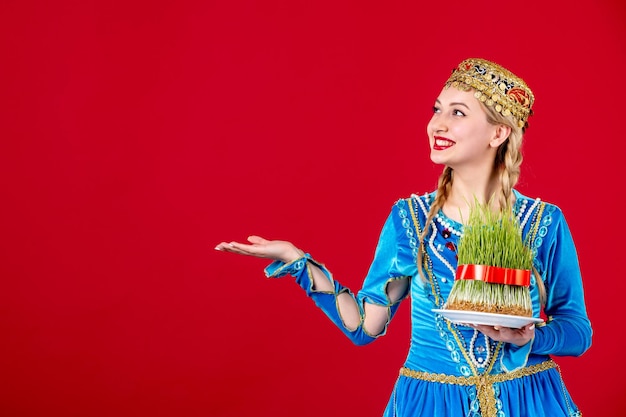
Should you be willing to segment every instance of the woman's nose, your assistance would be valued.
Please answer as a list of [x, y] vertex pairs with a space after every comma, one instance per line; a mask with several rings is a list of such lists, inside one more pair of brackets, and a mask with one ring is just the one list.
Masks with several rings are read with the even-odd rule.
[[447, 129], [447, 124], [445, 119], [446, 118], [441, 115], [434, 114], [428, 125], [430, 131], [435, 132], [439, 132], [446, 131]]

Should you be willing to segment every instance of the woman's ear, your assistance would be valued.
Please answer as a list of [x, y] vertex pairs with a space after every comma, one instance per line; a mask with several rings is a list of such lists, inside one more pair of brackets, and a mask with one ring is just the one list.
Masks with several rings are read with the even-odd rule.
[[507, 140], [511, 132], [511, 127], [501, 124], [496, 127], [494, 136], [490, 142], [490, 146], [496, 148]]

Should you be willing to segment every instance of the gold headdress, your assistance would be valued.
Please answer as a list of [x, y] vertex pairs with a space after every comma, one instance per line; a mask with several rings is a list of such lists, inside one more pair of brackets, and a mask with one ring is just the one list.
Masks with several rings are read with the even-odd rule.
[[513, 115], [520, 128], [524, 128], [528, 125], [527, 121], [532, 112], [531, 108], [534, 102], [534, 95], [530, 89], [523, 80], [498, 64], [480, 58], [471, 58], [463, 61], [453, 71], [445, 85], [455, 87], [467, 92], [470, 88], [475, 90], [475, 97], [489, 107], [494, 107], [496, 111], [505, 116]]

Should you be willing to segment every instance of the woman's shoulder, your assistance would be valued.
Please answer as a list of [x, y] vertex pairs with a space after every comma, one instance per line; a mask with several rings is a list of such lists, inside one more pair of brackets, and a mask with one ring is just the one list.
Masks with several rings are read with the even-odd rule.
[[427, 214], [429, 210], [431, 205], [435, 198], [435, 191], [431, 192], [427, 192], [422, 194], [413, 193], [406, 197], [400, 198], [394, 202], [394, 211], [399, 209], [406, 210], [411, 209], [416, 212], [423, 214]]
[[543, 200], [541, 197], [531, 197], [527, 196], [516, 190], [514, 190], [515, 198], [517, 206], [543, 206], [545, 210], [552, 212], [556, 211], [557, 212], [562, 213], [561, 208], [555, 203]]
[[434, 201], [436, 194], [435, 190], [431, 192], [426, 192], [421, 194], [413, 193], [406, 197], [400, 198], [395, 202], [396, 205], [400, 204], [400, 205], [404, 204], [413, 203], [413, 204], [418, 203], [424, 204], [429, 206]]
[[514, 192], [516, 197], [515, 206], [515, 211], [523, 226], [528, 220], [539, 217], [543, 225], [555, 224], [565, 220], [562, 209], [555, 203], [546, 201], [539, 197], [530, 197], [522, 194], [516, 190]]

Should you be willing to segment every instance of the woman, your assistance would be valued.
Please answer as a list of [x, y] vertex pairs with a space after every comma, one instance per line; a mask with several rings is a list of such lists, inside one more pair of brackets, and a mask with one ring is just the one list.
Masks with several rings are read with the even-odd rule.
[[[533, 93], [523, 80], [493, 62], [475, 58], [464, 60], [455, 68], [436, 101], [433, 115], [427, 127], [433, 163], [445, 165], [436, 191], [396, 201], [383, 227], [374, 258], [361, 290], [355, 295], [336, 281], [323, 265], [289, 242], [268, 240], [252, 235], [248, 244], [221, 242], [216, 250], [273, 259], [265, 271], [268, 277], [294, 276], [296, 281], [337, 326], [356, 344], [370, 343], [384, 334], [400, 303], [410, 295], [412, 330], [410, 349], [395, 386], [384, 415], [395, 416], [580, 416], [580, 412], [572, 400], [550, 355], [582, 355], [591, 345], [592, 329], [586, 313], [581, 275], [574, 243], [563, 214], [557, 206], [524, 196], [514, 189], [520, 174], [522, 139], [534, 99]], [[534, 317], [544, 313], [547, 321], [515, 328], [499, 326], [455, 324], [432, 310], [442, 309], [454, 282], [456, 269], [456, 248], [463, 231], [463, 220], [469, 217], [470, 203], [491, 204], [493, 211], [512, 212], [519, 221], [523, 236], [533, 249], [535, 274], [530, 285]]]

